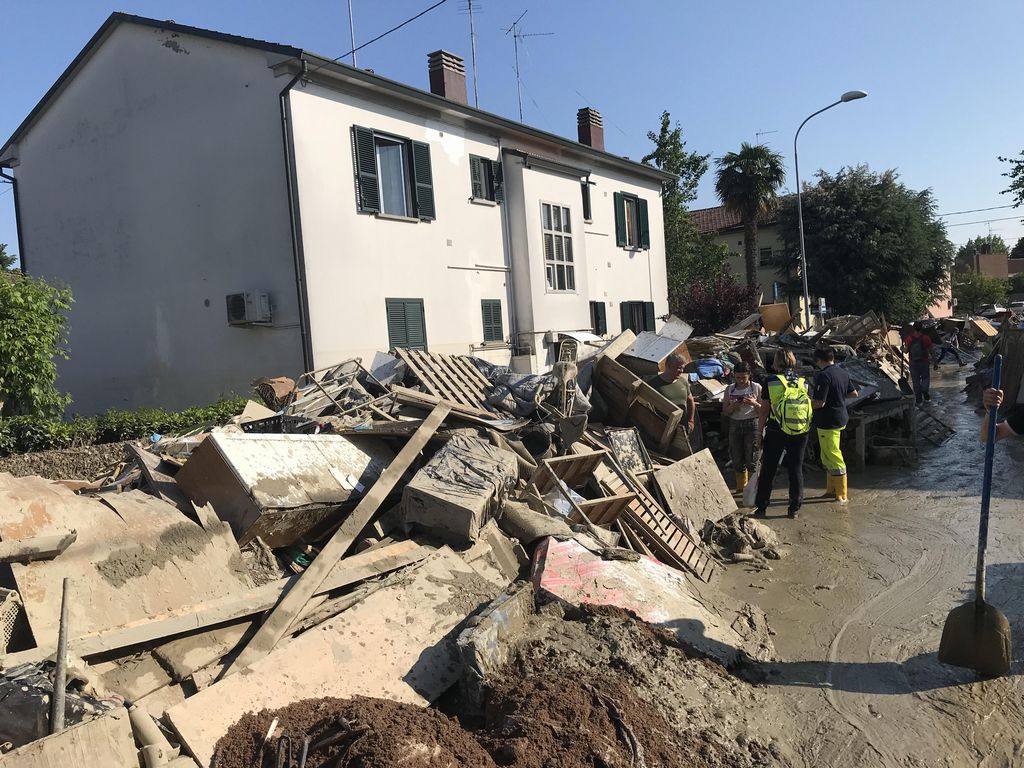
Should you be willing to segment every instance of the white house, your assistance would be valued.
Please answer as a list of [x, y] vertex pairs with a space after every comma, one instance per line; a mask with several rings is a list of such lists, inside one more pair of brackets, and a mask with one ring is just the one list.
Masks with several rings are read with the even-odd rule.
[[28, 272], [70, 285], [76, 300], [70, 316], [70, 359], [61, 363], [59, 385], [74, 396], [73, 412], [89, 413], [112, 407], [193, 405], [246, 389], [255, 376], [299, 373], [401, 345], [477, 355], [527, 371], [545, 368], [562, 333], [651, 329], [668, 308], [660, 189], [668, 174], [604, 151], [601, 116], [589, 107], [578, 112], [579, 143], [468, 106], [462, 60], [442, 50], [429, 55], [429, 93], [310, 53], [302, 49], [117, 13], [111, 16], [0, 150], [0, 168], [14, 177], [21, 261]]

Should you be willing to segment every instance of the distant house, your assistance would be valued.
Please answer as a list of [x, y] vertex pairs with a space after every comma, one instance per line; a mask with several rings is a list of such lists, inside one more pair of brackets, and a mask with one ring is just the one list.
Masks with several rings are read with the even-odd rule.
[[[1005, 279], [1010, 275], [1009, 264], [1010, 260], [1006, 253], [993, 253], [989, 250], [989, 246], [985, 244], [982, 251], [972, 252], [965, 252], [958, 255], [954, 267], [954, 271], [960, 273], [973, 272], [985, 275], [989, 277]], [[1013, 261], [1024, 261], [1017, 259]]]
[[[780, 277], [779, 268], [784, 262], [785, 251], [775, 213], [760, 220], [758, 227], [758, 280], [764, 295], [763, 303], [781, 303], [789, 301], [785, 281]], [[739, 215], [722, 206], [689, 211], [699, 231], [713, 235], [716, 242], [725, 246], [729, 252], [729, 267], [742, 282], [746, 280], [746, 268], [744, 250], [744, 229]]]
[[60, 362], [59, 385], [72, 393], [75, 412], [147, 405], [186, 406], [247, 389], [254, 376], [302, 373], [358, 356], [368, 365], [377, 351], [406, 345], [446, 353], [472, 353], [525, 372], [551, 364], [562, 337], [655, 329], [656, 318], [668, 313], [661, 188], [671, 175], [605, 151], [602, 118], [594, 108], [579, 109], [577, 142], [468, 106], [463, 60], [443, 50], [428, 54], [428, 92], [293, 47], [118, 13], [108, 19], [0, 150], [0, 166], [14, 171], [21, 260], [28, 272], [67, 283], [74, 291], [69, 360]]

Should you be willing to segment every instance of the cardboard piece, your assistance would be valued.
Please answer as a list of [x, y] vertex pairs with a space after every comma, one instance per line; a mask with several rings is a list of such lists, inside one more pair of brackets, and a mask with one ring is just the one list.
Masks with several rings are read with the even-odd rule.
[[257, 434], [214, 432], [195, 451], [175, 477], [179, 486], [196, 505], [211, 503], [219, 518], [229, 523], [241, 546], [259, 535], [271, 548], [307, 542], [323, 534], [323, 527], [341, 505], [353, 505], [375, 481], [394, 458], [393, 452], [375, 439], [356, 440], [329, 434]]
[[649, 557], [638, 555], [636, 560], [617, 559], [605, 560], [573, 540], [561, 541], [549, 538], [541, 542], [534, 555], [533, 582], [538, 600], [558, 600], [573, 606], [587, 605], [614, 606], [634, 613], [641, 619], [674, 633], [684, 645], [725, 665], [733, 664], [742, 641], [725, 618], [701, 602], [682, 573]]
[[166, 717], [192, 755], [204, 766], [209, 765], [216, 742], [243, 713], [281, 707], [305, 699], [327, 697], [374, 696], [426, 706], [455, 682], [461, 673], [453, 633], [470, 613], [494, 598], [499, 590], [480, 577], [451, 550], [442, 549], [401, 583], [380, 589], [352, 608], [295, 638], [286, 646], [254, 662], [245, 672], [227, 677], [168, 710]]
[[699, 531], [706, 520], [715, 521], [737, 510], [737, 505], [709, 450], [706, 449], [655, 472], [654, 479], [670, 511], [677, 516], [694, 522]]
[[476, 540], [481, 529], [500, 507], [519, 476], [516, 455], [477, 438], [458, 434], [450, 439], [413, 478], [404, 488], [402, 502], [406, 524], [420, 525], [434, 538], [457, 547], [468, 546]]
[[777, 333], [783, 330], [789, 323], [791, 319], [791, 314], [788, 304], [783, 303], [761, 305], [758, 309], [764, 329], [769, 333]]
[[72, 726], [60, 732], [30, 743], [6, 754], [0, 755], [0, 765], [4, 768], [67, 768], [71, 766], [94, 766], [106, 768], [139, 768], [139, 759], [127, 710], [122, 708], [112, 711], [98, 718]]

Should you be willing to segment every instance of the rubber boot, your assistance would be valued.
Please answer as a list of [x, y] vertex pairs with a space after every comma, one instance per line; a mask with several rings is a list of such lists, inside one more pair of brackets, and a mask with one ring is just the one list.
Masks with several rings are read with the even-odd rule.
[[848, 503], [848, 475], [845, 474], [835, 477], [836, 480], [835, 487], [837, 501], [841, 504], [845, 504]]
[[748, 472], [745, 468], [744, 470], [735, 472], [736, 494], [743, 494], [743, 493], [748, 481]]
[[829, 473], [826, 476], [827, 482], [825, 491], [822, 495], [822, 498], [836, 498], [835, 481], [837, 477]]

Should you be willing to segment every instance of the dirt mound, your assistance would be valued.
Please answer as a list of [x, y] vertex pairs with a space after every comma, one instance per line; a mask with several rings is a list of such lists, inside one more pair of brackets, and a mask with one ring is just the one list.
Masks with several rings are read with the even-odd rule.
[[75, 448], [70, 448], [11, 455], [0, 459], [0, 472], [6, 472], [18, 477], [35, 475], [54, 480], [90, 480], [98, 476], [108, 467], [124, 459], [125, 453], [123, 442]]
[[522, 768], [621, 768], [642, 765], [663, 767], [688, 766], [698, 768], [705, 763], [693, 760], [693, 753], [678, 742], [662, 715], [653, 707], [637, 698], [635, 691], [612, 678], [568, 679], [561, 675], [550, 674], [526, 679], [507, 679], [493, 685], [487, 702], [486, 730], [480, 737], [498, 765]]
[[[311, 746], [306, 766], [312, 768], [331, 766], [359, 768], [455, 768], [494, 768], [495, 763], [477, 741], [455, 721], [435, 710], [386, 700], [357, 697], [350, 700], [331, 698], [304, 701], [282, 709], [244, 715], [218, 743], [215, 750], [215, 763], [218, 768], [250, 768], [254, 765], [272, 764], [279, 736], [286, 730], [295, 740], [295, 755], [297, 759], [304, 735], [311, 737]], [[277, 733], [264, 748], [263, 739], [275, 717], [279, 720]]]

